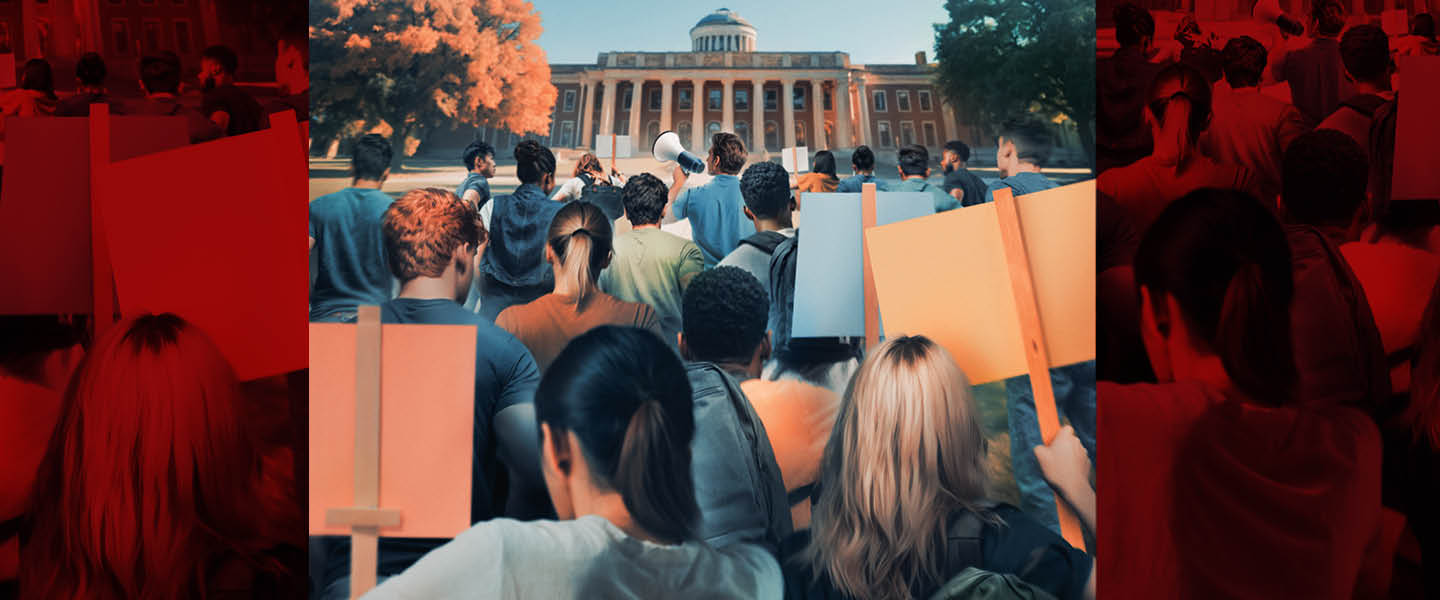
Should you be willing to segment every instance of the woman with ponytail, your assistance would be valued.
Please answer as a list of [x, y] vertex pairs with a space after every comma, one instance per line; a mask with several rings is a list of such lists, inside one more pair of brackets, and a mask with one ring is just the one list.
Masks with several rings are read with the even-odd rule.
[[[1175, 199], [1199, 188], [1233, 189], [1253, 193], [1258, 191], [1258, 179], [1241, 166], [1220, 163], [1200, 152], [1200, 136], [1211, 120], [1211, 84], [1200, 71], [1189, 65], [1174, 64], [1159, 72], [1150, 84], [1145, 116], [1150, 127], [1153, 149], [1151, 154], [1127, 166], [1106, 171], [1099, 176], [1097, 183], [1100, 192], [1114, 199], [1131, 217], [1142, 231]], [[1271, 206], [1275, 198], [1262, 198]]]
[[374, 590], [367, 598], [527, 598], [564, 600], [574, 598], [747, 598], [778, 600], [782, 592], [781, 570], [773, 557], [763, 548], [739, 542], [718, 550], [696, 539], [699, 516], [691, 470], [691, 442], [695, 431], [690, 384], [681, 361], [665, 343], [651, 333], [636, 328], [603, 326], [576, 337], [556, 358], [542, 380], [535, 398], [542, 450], [541, 466], [559, 521], [520, 522], [504, 518], [480, 523]]
[[[1135, 277], [1140, 293], [1142, 339], [1159, 384], [1116, 385], [1100, 382], [1098, 424], [1109, 452], [1098, 453], [1097, 481], [1118, 483], [1099, 486], [1099, 511], [1106, 523], [1099, 530], [1101, 588], [1120, 597], [1227, 598], [1349, 598], [1357, 592], [1366, 548], [1378, 530], [1380, 507], [1380, 437], [1369, 417], [1349, 407], [1314, 407], [1296, 402], [1297, 377], [1290, 332], [1292, 282], [1290, 252], [1281, 225], [1261, 203], [1239, 192], [1205, 189], [1188, 194], [1167, 206], [1144, 236], [1135, 258]], [[1084, 466], [1041, 461], [1048, 480], [1067, 481], [1061, 474]]]
[[495, 323], [518, 338], [531, 352], [543, 373], [570, 340], [599, 325], [620, 325], [644, 328], [660, 334], [660, 320], [649, 305], [622, 301], [602, 291], [597, 282], [602, 270], [607, 267], [612, 256], [612, 226], [610, 220], [598, 206], [585, 202], [572, 202], [564, 205], [551, 221], [543, 254], [553, 269], [554, 291], [524, 305], [510, 307], [499, 314]]

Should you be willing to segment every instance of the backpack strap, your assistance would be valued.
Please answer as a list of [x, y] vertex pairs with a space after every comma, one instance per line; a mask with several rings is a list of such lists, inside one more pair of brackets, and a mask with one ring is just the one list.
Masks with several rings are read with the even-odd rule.
[[1388, 100], [1376, 94], [1359, 94], [1340, 102], [1340, 106], [1350, 108], [1369, 118], [1373, 118], [1375, 111]]
[[789, 237], [775, 231], [762, 231], [740, 240], [740, 244], [746, 244], [757, 248], [768, 255], [773, 255], [776, 248]]
[[947, 532], [945, 561], [946, 565], [944, 572], [947, 577], [960, 573], [967, 567], [981, 568], [983, 564], [982, 535], [984, 523], [974, 511], [960, 508], [957, 515], [951, 518]]

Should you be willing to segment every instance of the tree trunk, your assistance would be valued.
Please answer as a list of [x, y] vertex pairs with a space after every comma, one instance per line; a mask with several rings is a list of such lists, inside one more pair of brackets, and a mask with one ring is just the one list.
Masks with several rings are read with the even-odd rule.
[[409, 136], [410, 130], [409, 126], [398, 126], [393, 129], [389, 140], [392, 150], [392, 158], [390, 168], [392, 174], [403, 172], [403, 163], [407, 144], [406, 141]]
[[1095, 173], [1096, 160], [1095, 147], [1095, 137], [1093, 129], [1093, 119], [1087, 117], [1085, 118], [1076, 119], [1077, 131], [1082, 145], [1087, 156], [1089, 167], [1093, 176]]

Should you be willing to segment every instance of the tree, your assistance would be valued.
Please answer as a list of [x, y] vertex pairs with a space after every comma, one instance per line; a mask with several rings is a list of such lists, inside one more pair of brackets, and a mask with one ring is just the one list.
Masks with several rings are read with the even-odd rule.
[[528, 1], [512, 0], [314, 0], [310, 2], [312, 77], [312, 124], [318, 139], [375, 131], [387, 132], [396, 153], [392, 167], [398, 169], [428, 131], [455, 124], [495, 126], [519, 133], [548, 133], [556, 93], [544, 52], [534, 42], [541, 32], [540, 16]]
[[1036, 111], [1050, 117], [1064, 116], [1074, 121], [1092, 168], [1094, 164], [1095, 65], [1095, 12], [1093, 0], [946, 0], [950, 22], [936, 25], [937, 88], [969, 122], [993, 124], [1019, 112]]

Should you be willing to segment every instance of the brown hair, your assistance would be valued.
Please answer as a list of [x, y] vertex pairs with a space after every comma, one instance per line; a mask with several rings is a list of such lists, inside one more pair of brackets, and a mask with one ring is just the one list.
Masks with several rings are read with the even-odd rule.
[[746, 162], [747, 156], [744, 144], [737, 135], [727, 132], [720, 132], [713, 135], [710, 151], [710, 158], [716, 162], [718, 172], [724, 174], [739, 174]]
[[560, 265], [555, 278], [555, 294], [575, 296], [577, 310], [582, 310], [597, 290], [597, 279], [611, 251], [613, 232], [611, 223], [600, 208], [590, 202], [571, 202], [564, 205], [552, 220], [546, 238]]
[[469, 267], [456, 253], [465, 243], [476, 247], [486, 239], [486, 233], [474, 207], [447, 190], [436, 188], [423, 188], [410, 191], [392, 204], [385, 212], [382, 219], [382, 234], [385, 245], [385, 251], [391, 272], [404, 283], [420, 277], [439, 277], [453, 259], [462, 272]]
[[582, 173], [590, 173], [599, 176], [599, 181], [604, 179], [604, 167], [596, 156], [592, 153], [586, 152], [579, 158], [572, 174], [573, 177], [577, 177]]

